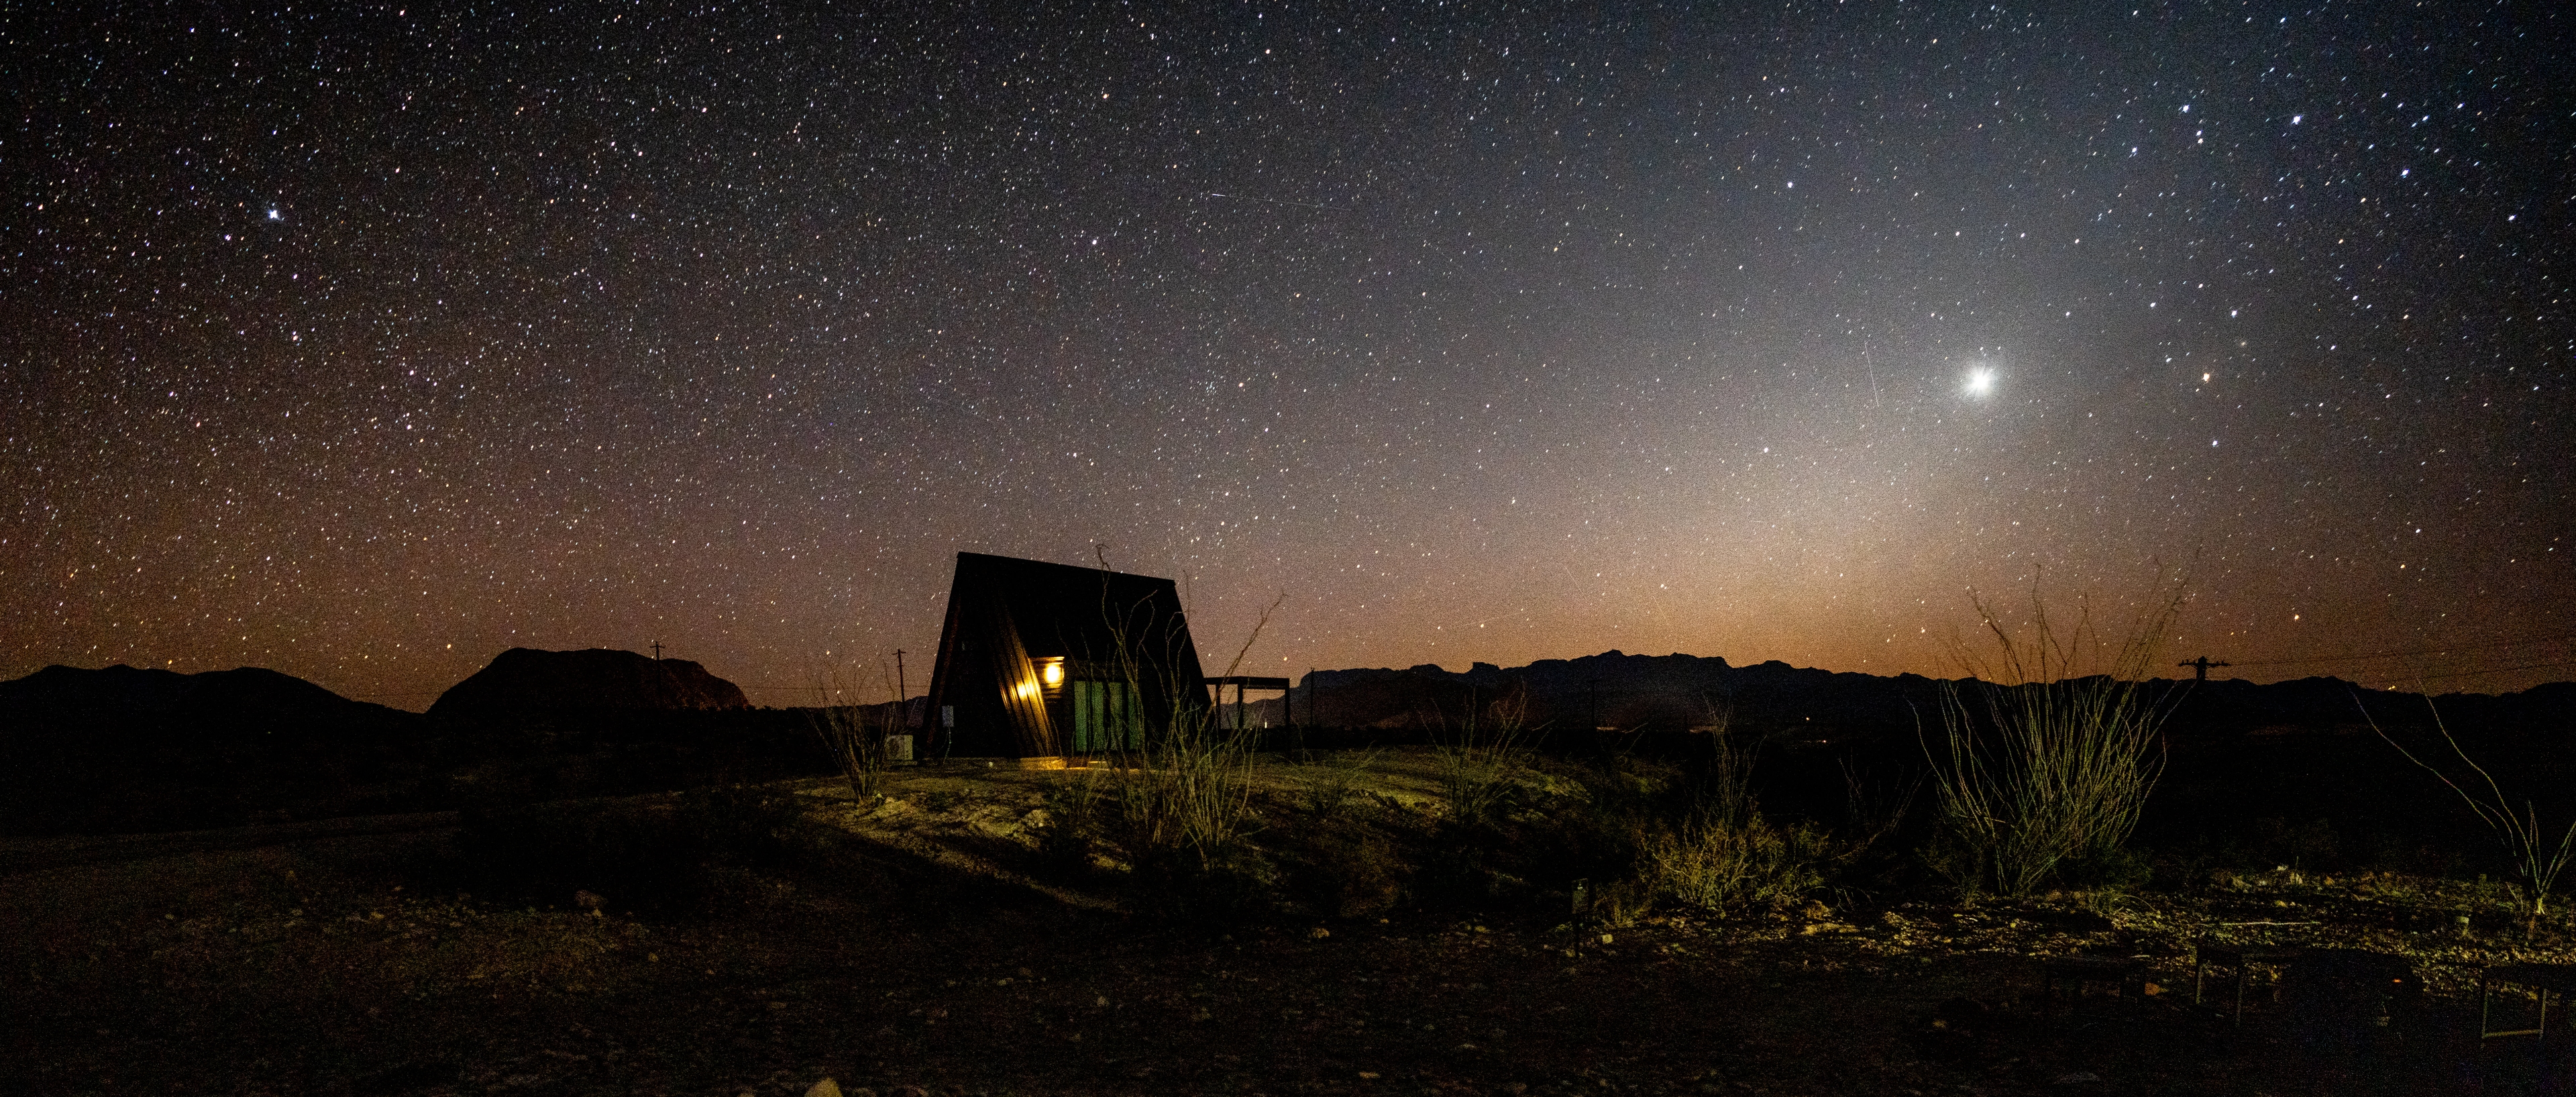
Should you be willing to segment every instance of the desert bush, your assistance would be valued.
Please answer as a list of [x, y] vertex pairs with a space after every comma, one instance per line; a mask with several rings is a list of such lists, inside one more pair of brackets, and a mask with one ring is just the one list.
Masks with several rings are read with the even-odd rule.
[[[1253, 801], [1254, 773], [1259, 760], [1257, 729], [1224, 727], [1197, 679], [1152, 680], [1120, 615], [1103, 606], [1114, 637], [1113, 654], [1127, 682], [1141, 695], [1161, 693], [1166, 724], [1149, 730], [1144, 748], [1123, 768], [1085, 776], [1090, 785], [1068, 802], [1080, 833], [1095, 835], [1117, 847], [1139, 873], [1190, 909], [1239, 906], [1268, 883], [1269, 872], [1248, 840], [1260, 825]], [[1274, 605], [1263, 613], [1225, 673], [1233, 676], [1265, 627]], [[1178, 644], [1182, 636], [1174, 634], [1144, 641]], [[1176, 667], [1192, 661], [1165, 659], [1155, 665]]]
[[[2178, 591], [2117, 644], [2103, 642], [2083, 616], [2066, 636], [2053, 631], [2044, 603], [2034, 595], [2031, 636], [2017, 637], [1981, 599], [1974, 603], [2000, 654], [1988, 661], [1959, 653], [1971, 677], [1966, 684], [1944, 683], [1938, 699], [1944, 751], [1936, 756], [1926, 740], [1941, 831], [1927, 850], [1927, 861], [1963, 890], [2026, 896], [2071, 861], [2111, 865], [2132, 831], [2161, 767], [2157, 732], [2170, 709], [2143, 692], [2160, 644], [2181, 604]], [[2106, 671], [2075, 676], [2107, 651]]]
[[1823, 884], [1827, 867], [1843, 856], [1845, 844], [1810, 826], [1780, 827], [1764, 818], [1752, 782], [1759, 741], [1730, 733], [1723, 711], [1713, 709], [1707, 775], [1698, 791], [1698, 803], [1678, 827], [1652, 824], [1640, 844], [1639, 876], [1647, 892], [1719, 916], [1750, 908], [1792, 905]]
[[901, 732], [902, 698], [892, 682], [885, 683], [884, 693], [892, 702], [873, 708], [849, 703], [859, 695], [856, 671], [833, 668], [819, 677], [813, 687], [818, 706], [807, 713], [809, 726], [845, 780], [854, 800], [871, 800], [878, 795], [890, 763], [886, 739]]
[[1658, 833], [1644, 845], [1643, 875], [1654, 893], [1719, 916], [1749, 908], [1795, 905], [1825, 882], [1824, 868], [1838, 857], [1839, 843], [1810, 826], [1778, 827], [1753, 812], [1732, 820], [1711, 812], [1677, 829]]
[[1184, 855], [1200, 873], [1212, 872], [1235, 851], [1258, 825], [1252, 805], [1253, 774], [1258, 758], [1254, 736], [1243, 730], [1221, 728], [1208, 708], [1174, 703], [1168, 727], [1151, 739], [1138, 767], [1118, 770], [1096, 780], [1106, 781], [1106, 797], [1115, 804], [1129, 850], [1140, 862]]
[[1588, 909], [1579, 912], [1601, 928], [1616, 929], [1632, 928], [1645, 920], [1654, 907], [1658, 894], [1651, 879], [1640, 877], [1611, 881], [1603, 886], [1591, 897]]
[[1219, 913], [1251, 903], [1273, 875], [1250, 839], [1260, 823], [1252, 799], [1252, 752], [1246, 736], [1176, 735], [1161, 740], [1124, 768], [1086, 771], [1050, 794], [1047, 805], [1054, 822], [1039, 832], [1039, 862], [1067, 879], [1088, 876], [1102, 863], [1113, 865], [1116, 878], [1141, 888], [1137, 897], [1147, 909], [1173, 908], [1182, 913]]
[[886, 720], [861, 706], [834, 706], [813, 710], [809, 715], [811, 727], [843, 777], [854, 800], [872, 800], [879, 794], [888, 765], [885, 738], [891, 731]]
[[1857, 765], [1847, 756], [1838, 765], [1844, 784], [1844, 822], [1849, 837], [1862, 848], [1871, 847], [1895, 834], [1906, 823], [1926, 777], [1920, 770], [1892, 779], [1875, 776]]
[[1049, 824], [1036, 829], [1038, 863], [1058, 878], [1077, 879], [1091, 872], [1098, 845], [1112, 839], [1104, 830], [1102, 774], [1089, 771], [1047, 791], [1044, 804]]
[[1435, 776], [1443, 803], [1417, 878], [1426, 895], [1474, 905], [1534, 890], [1592, 874], [1603, 838], [1616, 842], [1622, 821], [1594, 809], [1582, 799], [1524, 795], [1536, 773], [1528, 736], [1526, 691], [1516, 686], [1491, 700], [1481, 700], [1471, 691], [1456, 712], [1435, 712], [1427, 719]]
[[1709, 743], [1707, 775], [1699, 792], [1698, 814], [1730, 826], [1742, 825], [1758, 816], [1759, 810], [1752, 782], [1754, 768], [1758, 760], [1760, 740], [1732, 734], [1729, 720], [1716, 713], [1716, 730], [1708, 736]]

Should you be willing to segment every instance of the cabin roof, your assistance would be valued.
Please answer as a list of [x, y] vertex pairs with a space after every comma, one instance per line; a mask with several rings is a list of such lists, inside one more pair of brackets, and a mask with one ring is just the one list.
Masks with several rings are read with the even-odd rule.
[[1185, 642], [1188, 636], [1176, 585], [1171, 579], [960, 551], [951, 593], [952, 605], [959, 598], [995, 597], [1003, 602], [1030, 657], [1107, 658], [1115, 652], [1122, 632], [1134, 641], [1167, 637], [1138, 635], [1142, 630], [1177, 631]]

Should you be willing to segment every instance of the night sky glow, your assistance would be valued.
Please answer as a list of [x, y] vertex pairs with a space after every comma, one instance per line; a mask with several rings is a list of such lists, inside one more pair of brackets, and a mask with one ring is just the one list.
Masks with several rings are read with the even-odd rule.
[[1950, 673], [1942, 639], [1973, 623], [1966, 592], [2089, 591], [2118, 606], [2188, 564], [2195, 594], [2169, 658], [2206, 654], [2260, 680], [2317, 674], [2490, 692], [2568, 676], [2576, 660], [2569, 255], [2576, 163], [2564, 14], [2516, 5], [2252, 4], [2129, 7], [1890, 3], [1640, 9], [1273, 5], [583, 7], [534, 14], [333, 4], [226, 15], [207, 5], [0, 13], [12, 112], [0, 154], [0, 678], [61, 664], [273, 668], [414, 710], [509, 646], [667, 648], [784, 705], [826, 664], [910, 649], [920, 687], [960, 548], [1188, 578], [1202, 648], [1222, 666], [1262, 608], [1285, 595], [1249, 671], [1678, 651], [1878, 673]]

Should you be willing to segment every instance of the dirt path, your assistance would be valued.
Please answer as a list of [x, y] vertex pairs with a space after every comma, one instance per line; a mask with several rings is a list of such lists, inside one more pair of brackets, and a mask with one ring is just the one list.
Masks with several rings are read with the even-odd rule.
[[63, 867], [153, 859], [205, 852], [242, 850], [332, 838], [387, 835], [454, 829], [460, 821], [459, 812], [439, 812], [341, 818], [202, 831], [125, 835], [95, 835], [37, 838], [0, 838], [0, 875]]

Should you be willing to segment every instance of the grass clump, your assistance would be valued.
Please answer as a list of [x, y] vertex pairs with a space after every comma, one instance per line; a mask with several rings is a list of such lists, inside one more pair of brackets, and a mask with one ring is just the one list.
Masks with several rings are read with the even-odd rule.
[[1230, 915], [1264, 905], [1275, 874], [1251, 838], [1261, 828], [1253, 797], [1256, 753], [1249, 735], [1226, 732], [1201, 719], [1185, 718], [1124, 768], [1087, 772], [1053, 799], [1060, 820], [1042, 840], [1041, 854], [1059, 869], [1081, 878], [1105, 869], [1122, 878], [1140, 907], [1183, 916]]
[[1148, 860], [1178, 860], [1199, 873], [1212, 873], [1238, 851], [1257, 824], [1252, 803], [1253, 773], [1258, 758], [1250, 735], [1220, 730], [1207, 716], [1176, 717], [1172, 730], [1144, 754], [1142, 766], [1106, 774], [1107, 792], [1133, 852]]
[[1456, 720], [1443, 719], [1444, 731], [1434, 739], [1449, 822], [1462, 827], [1492, 822], [1507, 809], [1523, 772], [1528, 769], [1528, 695], [1525, 687], [1517, 685], [1481, 706], [1471, 690]]
[[1342, 813], [1359, 797], [1364, 778], [1381, 754], [1380, 750], [1372, 748], [1352, 751], [1302, 751], [1297, 757], [1305, 777], [1301, 799], [1306, 810], [1319, 817], [1328, 817]]

